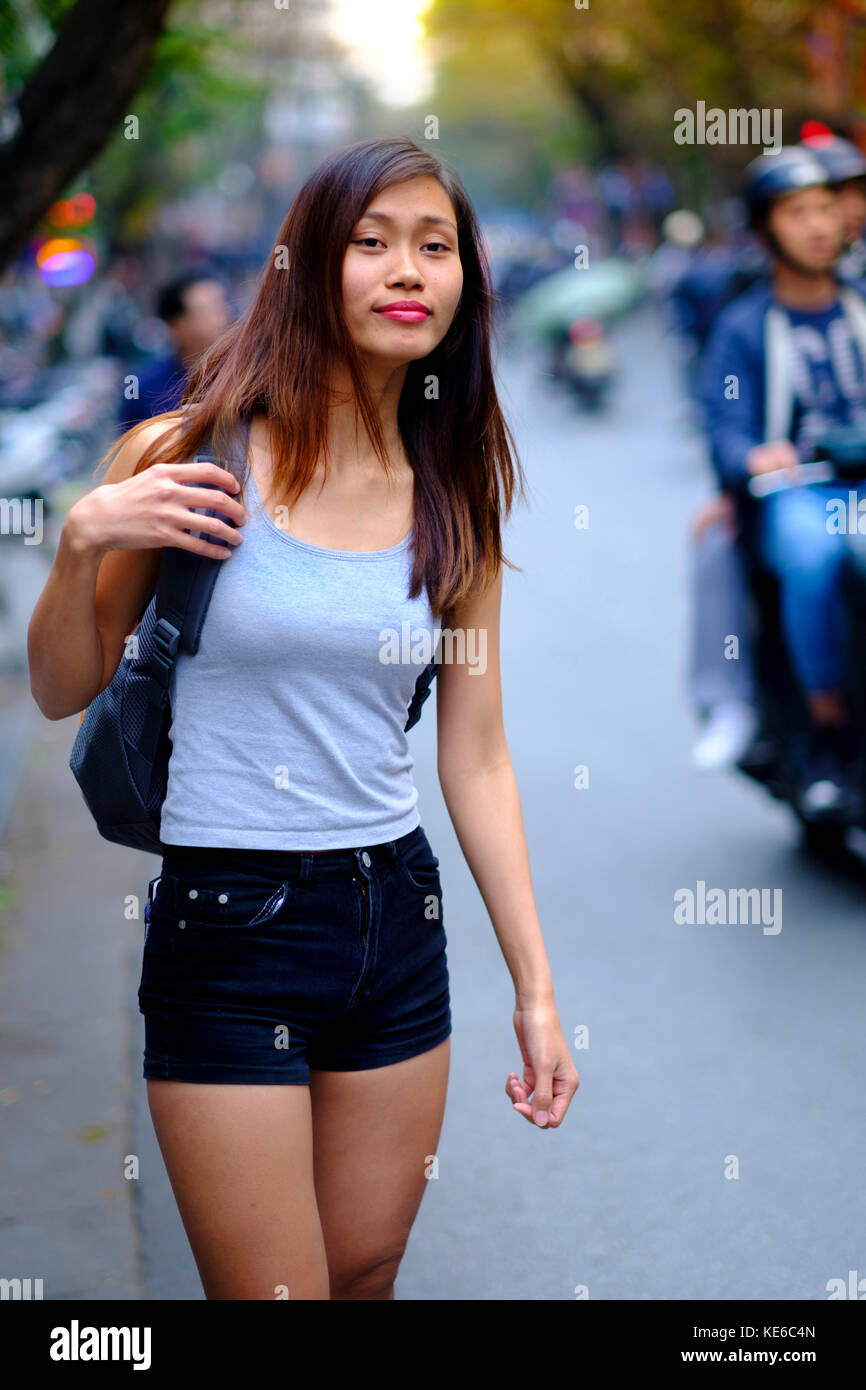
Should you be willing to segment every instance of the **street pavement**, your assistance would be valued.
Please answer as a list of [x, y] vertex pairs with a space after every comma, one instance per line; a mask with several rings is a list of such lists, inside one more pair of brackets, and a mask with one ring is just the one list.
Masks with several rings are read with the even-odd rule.
[[[740, 776], [694, 772], [688, 756], [696, 728], [683, 691], [689, 626], [687, 519], [710, 485], [702, 442], [686, 425], [674, 354], [652, 311], [639, 313], [616, 334], [624, 370], [610, 411], [584, 416], [543, 375], [543, 360], [531, 351], [510, 352], [501, 363], [502, 403], [516, 433], [531, 492], [506, 530], [505, 553], [523, 572], [505, 572], [502, 625], [505, 727], [521, 795], [536, 894], [565, 1037], [586, 1043], [572, 1053], [583, 1082], [559, 1131], [539, 1131], [513, 1112], [504, 1090], [507, 1073], [523, 1066], [512, 1027], [513, 991], [493, 930], [450, 823], [436, 777], [435, 717], [427, 713], [411, 736], [423, 824], [441, 862], [454, 1024], [451, 1080], [436, 1177], [425, 1195], [397, 1283], [400, 1300], [824, 1299], [830, 1279], [866, 1276], [862, 987], [866, 958], [863, 878], [832, 873], [804, 857], [790, 813]], [[200, 1299], [201, 1290], [151, 1128], [141, 1073], [142, 1027], [136, 1001], [142, 934], [140, 903], [158, 861], [100, 841], [66, 765], [77, 721], [37, 722], [5, 844], [13, 859], [0, 915], [0, 1275], [44, 1276], [46, 1297]], [[780, 890], [781, 930], [768, 933], [760, 923], [686, 926], [675, 921], [675, 893], [709, 888]], [[589, 507], [587, 529], [573, 525], [577, 506]], [[139, 1178], [123, 1176], [129, 1154], [139, 1160]]]
[[128, 1177], [133, 1076], [130, 1053], [131, 962], [142, 933], [140, 910], [129, 895], [140, 895], [144, 857], [99, 840], [67, 762], [77, 720], [45, 721], [35, 706], [21, 778], [3, 846], [5, 874], [0, 881], [0, 1277], [42, 1279], [44, 1299], [142, 1299], [134, 1190], [142, 1181]]

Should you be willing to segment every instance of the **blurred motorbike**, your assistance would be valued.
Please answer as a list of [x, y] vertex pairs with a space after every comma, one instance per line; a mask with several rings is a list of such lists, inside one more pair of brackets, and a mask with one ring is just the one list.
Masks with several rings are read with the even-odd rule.
[[121, 372], [117, 363], [111, 358], [97, 358], [81, 363], [73, 362], [42, 369], [27, 382], [23, 391], [14, 392], [0, 382], [0, 496], [22, 496], [32, 492], [46, 500], [58, 485], [88, 469], [94, 456], [106, 449], [120, 387]]
[[584, 410], [599, 410], [604, 405], [614, 378], [615, 358], [603, 323], [595, 318], [583, 316], [572, 320], [565, 333], [560, 334], [553, 343], [552, 376], [569, 386]]
[[[738, 770], [763, 786], [774, 798], [787, 801], [802, 827], [807, 848], [822, 854], [838, 855], [847, 849], [850, 830], [866, 831], [866, 541], [866, 514], [860, 514], [856, 485], [866, 481], [866, 430], [848, 426], [829, 431], [816, 448], [817, 458], [794, 469], [756, 475], [748, 484], [749, 501], [741, 507], [742, 539], [755, 607], [755, 670], [760, 721], [757, 735], [738, 763]], [[801, 814], [797, 794], [805, 764], [811, 718], [792, 669], [780, 621], [778, 580], [759, 561], [755, 544], [756, 503], [776, 492], [799, 486], [809, 487], [830, 482], [840, 484], [840, 500], [848, 520], [840, 536], [844, 544], [843, 593], [848, 622], [847, 668], [844, 693], [856, 742], [856, 756], [847, 810], [825, 821], [816, 821]]]
[[67, 507], [93, 484], [92, 464], [109, 446], [119, 392], [120, 366], [114, 359], [99, 358], [38, 369], [21, 384], [0, 383], [0, 496], [8, 519], [0, 530], [0, 673], [27, 671], [27, 627], [42, 588]]

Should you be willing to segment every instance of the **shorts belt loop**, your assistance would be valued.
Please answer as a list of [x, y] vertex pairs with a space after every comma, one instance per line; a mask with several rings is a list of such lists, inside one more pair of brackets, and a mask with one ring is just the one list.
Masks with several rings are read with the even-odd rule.
[[309, 880], [312, 874], [313, 862], [313, 853], [302, 853], [300, 861], [300, 882], [305, 883]]

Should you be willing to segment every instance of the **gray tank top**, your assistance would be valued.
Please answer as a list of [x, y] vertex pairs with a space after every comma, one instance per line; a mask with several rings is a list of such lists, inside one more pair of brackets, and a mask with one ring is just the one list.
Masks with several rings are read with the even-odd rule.
[[172, 674], [169, 776], [161, 818], [161, 838], [165, 844], [296, 850], [359, 847], [399, 838], [420, 824], [412, 760], [404, 727], [418, 675], [434, 654], [440, 629], [424, 589], [415, 601], [407, 598], [412, 560], [412, 533], [393, 548], [369, 552], [340, 551], [316, 546], [289, 535], [267, 513], [251, 473], [247, 477], [244, 540], [220, 566], [196, 656], [180, 652]]

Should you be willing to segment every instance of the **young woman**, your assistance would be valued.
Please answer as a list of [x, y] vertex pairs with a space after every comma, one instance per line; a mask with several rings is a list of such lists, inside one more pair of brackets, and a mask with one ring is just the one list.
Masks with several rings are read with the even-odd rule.
[[[524, 1068], [505, 1082], [514, 1110], [540, 1128], [558, 1128], [580, 1082], [559, 1020], [533, 893], [519, 798], [503, 728], [498, 648], [502, 557], [500, 521], [523, 477], [496, 395], [491, 364], [492, 290], [478, 224], [467, 194], [449, 167], [407, 139], [362, 141], [324, 162], [295, 197], [250, 309], [213, 347], [187, 386], [184, 409], [135, 427], [108, 453], [106, 480], [69, 510], [52, 573], [30, 623], [31, 685], [49, 719], [80, 711], [110, 681], [153, 590], [162, 546], [224, 556], [197, 655], [179, 657], [172, 686], [172, 754], [161, 828], [166, 853], [151, 889], [139, 1002], [146, 1021], [145, 1075], [153, 1124], [208, 1299], [389, 1299], [441, 1132], [449, 1066], [451, 1021], [439, 863], [420, 824], [404, 725], [418, 674], [441, 630], [437, 677], [438, 771], [445, 801], [515, 985], [514, 1025]], [[190, 460], [207, 434], [228, 449], [240, 421], [250, 424], [242, 487], [227, 467]], [[474, 639], [485, 660], [447, 660], [447, 631]], [[394, 660], [387, 636], [407, 632], [413, 649]], [[218, 506], [226, 521], [189, 510]]]

